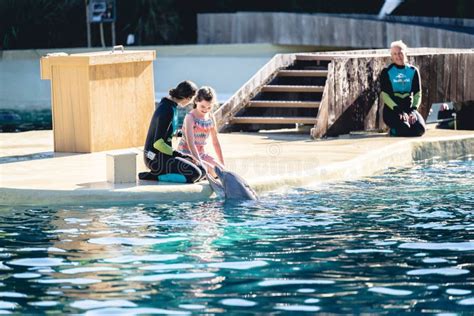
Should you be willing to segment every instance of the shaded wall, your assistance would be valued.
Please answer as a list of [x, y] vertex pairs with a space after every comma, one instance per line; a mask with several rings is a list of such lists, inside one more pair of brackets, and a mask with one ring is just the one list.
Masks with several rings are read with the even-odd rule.
[[[379, 48], [388, 47], [392, 41], [402, 39], [411, 47], [474, 48], [474, 34], [429, 26], [369, 19], [351, 18], [332, 15], [323, 15], [288, 13], [242, 12], [236, 13], [204, 14], [198, 14], [198, 44], [230, 43], [264, 43], [300, 45], [310, 45], [340, 47], [369, 48]], [[461, 25], [471, 25], [469, 20]]]
[[[316, 47], [309, 47], [279, 46], [267, 44], [247, 44], [243, 45], [193, 45], [126, 47], [125, 50], [156, 50], [157, 58], [154, 62], [154, 78], [156, 98], [159, 99], [167, 94], [168, 90], [181, 81], [187, 79], [195, 82], [199, 85], [211, 85], [217, 92], [219, 101], [224, 102], [237, 90], [261, 67], [277, 53], [290, 53], [300, 51], [316, 51]], [[37, 110], [50, 109], [50, 81], [40, 80], [40, 58], [48, 53], [55, 52], [78, 53], [104, 50], [100, 48], [77, 48], [79, 49], [31, 50], [22, 50], [0, 51], [0, 109]]]

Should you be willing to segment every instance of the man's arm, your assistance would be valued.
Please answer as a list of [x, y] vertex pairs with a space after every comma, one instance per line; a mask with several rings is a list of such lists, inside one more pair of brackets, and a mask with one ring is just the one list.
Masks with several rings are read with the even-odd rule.
[[393, 90], [389, 79], [387, 67], [382, 71], [381, 76], [381, 96], [383, 101], [386, 106], [392, 110], [398, 111], [398, 105], [393, 100], [391, 96], [393, 95]]
[[421, 80], [419, 72], [417, 68], [415, 66], [415, 71], [412, 84], [412, 91], [411, 91], [413, 94], [411, 106], [411, 110], [417, 110], [419, 106], [421, 103], [422, 96], [421, 89]]

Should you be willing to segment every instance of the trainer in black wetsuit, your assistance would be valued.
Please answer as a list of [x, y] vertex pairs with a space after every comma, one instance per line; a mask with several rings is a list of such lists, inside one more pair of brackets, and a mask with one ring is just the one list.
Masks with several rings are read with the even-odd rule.
[[425, 132], [425, 123], [423, 118], [417, 110], [421, 102], [421, 88], [419, 70], [414, 66], [406, 63], [405, 46], [401, 41], [392, 43], [391, 52], [393, 63], [384, 69], [381, 74], [381, 95], [385, 105], [383, 111], [383, 117], [384, 121], [390, 128], [390, 135], [395, 136], [422, 136]]
[[144, 147], [144, 158], [145, 164], [150, 170], [150, 172], [140, 173], [139, 176], [140, 179], [187, 183], [192, 183], [201, 179], [203, 175], [202, 169], [190, 161], [190, 157], [172, 148], [172, 138], [177, 129], [178, 119], [177, 108], [178, 104], [174, 100], [187, 99], [191, 100], [194, 94], [197, 89], [193, 83], [185, 81], [185, 83], [192, 86], [192, 92], [184, 93], [180, 90], [181, 83], [177, 88], [170, 91], [170, 97], [163, 98], [158, 105], [152, 117], [146, 140]]

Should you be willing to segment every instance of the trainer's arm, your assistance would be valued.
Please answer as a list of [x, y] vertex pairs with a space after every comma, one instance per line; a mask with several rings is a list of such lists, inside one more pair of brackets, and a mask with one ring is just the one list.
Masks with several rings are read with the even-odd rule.
[[167, 144], [164, 138], [166, 137], [166, 133], [172, 122], [173, 113], [168, 111], [163, 111], [165, 112], [160, 113], [158, 118], [157, 127], [155, 131], [153, 147], [162, 153], [166, 155], [172, 156], [173, 152], [172, 147]]

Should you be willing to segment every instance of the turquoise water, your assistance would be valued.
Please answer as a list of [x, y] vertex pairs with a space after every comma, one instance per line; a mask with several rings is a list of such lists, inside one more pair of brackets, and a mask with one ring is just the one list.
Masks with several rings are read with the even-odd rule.
[[0, 212], [0, 313], [35, 314], [157, 314], [183, 315], [188, 314], [224, 315], [333, 313], [342, 314], [374, 313], [379, 314], [425, 314], [451, 313], [466, 315], [474, 313], [474, 161], [469, 159], [416, 165], [405, 169], [393, 169], [380, 176], [359, 181], [347, 182], [266, 195], [257, 203], [227, 204], [220, 201], [95, 208], [80, 207], [36, 208], [3, 207]]

